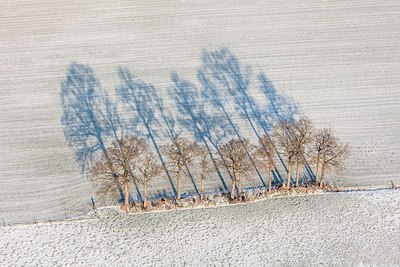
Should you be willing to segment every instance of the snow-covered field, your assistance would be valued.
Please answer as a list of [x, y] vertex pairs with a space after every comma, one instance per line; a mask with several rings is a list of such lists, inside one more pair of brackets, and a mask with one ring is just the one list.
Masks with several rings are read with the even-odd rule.
[[[279, 92], [294, 99], [303, 113], [309, 116], [319, 127], [332, 126], [338, 136], [351, 145], [351, 154], [346, 171], [338, 181], [348, 185], [389, 185], [390, 179], [400, 185], [400, 165], [398, 161], [400, 146], [400, 88], [400, 27], [399, 22], [400, 2], [396, 0], [304, 1], [198, 1], [151, 1], [67, 0], [22, 1], [0, 0], [0, 217], [5, 219], [6, 223], [69, 217], [90, 209], [89, 199], [94, 194], [88, 181], [81, 177], [72, 149], [67, 147], [60, 121], [62, 110], [60, 100], [60, 83], [72, 61], [91, 65], [104, 87], [111, 94], [118, 83], [116, 68], [120, 65], [128, 68], [140, 78], [155, 85], [162, 94], [171, 83], [169, 78], [171, 71], [176, 71], [185, 78], [195, 81], [201, 51], [227, 46], [245, 63], [264, 70]], [[187, 184], [184, 190], [193, 190], [191, 184]], [[164, 189], [171, 190], [167, 182]]]
[[307, 266], [315, 265], [324, 266], [400, 266], [400, 191], [396, 190], [381, 191], [333, 193], [295, 197], [270, 199], [250, 204], [203, 209], [182, 210], [166, 212], [129, 215], [111, 209], [102, 211], [101, 219], [91, 219], [79, 221], [46, 223], [40, 224], [0, 227], [0, 265], [5, 266], [189, 266]]

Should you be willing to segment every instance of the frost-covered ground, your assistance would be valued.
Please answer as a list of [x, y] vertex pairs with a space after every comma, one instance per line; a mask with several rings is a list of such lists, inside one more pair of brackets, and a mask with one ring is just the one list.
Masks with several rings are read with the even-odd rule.
[[[116, 68], [120, 65], [128, 68], [140, 78], [155, 85], [162, 94], [171, 83], [169, 78], [171, 71], [176, 71], [185, 78], [195, 81], [201, 51], [227, 46], [245, 63], [264, 70], [279, 92], [294, 99], [299, 105], [303, 113], [307, 115], [320, 127], [332, 126], [339, 137], [351, 145], [351, 154], [346, 171], [338, 181], [343, 184], [388, 185], [390, 179], [400, 184], [400, 166], [398, 162], [400, 147], [400, 89], [400, 29], [399, 22], [400, 2], [396, 0], [356, 0], [266, 1], [158, 1], [60, 0], [26, 1], [0, 0], [0, 215], [7, 223], [67, 217], [75, 215], [90, 208], [89, 198], [94, 195], [88, 180], [82, 179], [71, 148], [67, 147], [60, 122], [62, 110], [60, 100], [60, 83], [72, 61], [91, 65], [104, 87], [111, 95], [117, 82]], [[193, 187], [189, 182], [184, 189], [192, 191]], [[171, 190], [166, 182], [163, 190]]]
[[259, 266], [263, 265], [278, 266], [309, 266], [314, 265], [337, 266], [400, 266], [400, 190], [383, 190], [381, 191], [334, 193], [301, 197], [275, 198], [254, 203], [203, 209], [182, 210], [166, 212], [128, 215], [112, 209], [102, 210], [101, 220], [95, 219], [27, 225], [0, 227], [0, 265], [5, 266], [181, 266]]

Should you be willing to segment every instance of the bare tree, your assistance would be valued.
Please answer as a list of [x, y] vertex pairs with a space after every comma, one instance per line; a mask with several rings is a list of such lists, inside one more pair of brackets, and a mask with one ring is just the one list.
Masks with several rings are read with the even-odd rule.
[[324, 128], [318, 130], [315, 134], [314, 138], [314, 142], [312, 148], [312, 159], [316, 166], [315, 177], [315, 184], [323, 188], [325, 175], [333, 168], [336, 172], [342, 169], [346, 159], [350, 153], [349, 147], [347, 144], [343, 144], [338, 138], [334, 136], [332, 130], [329, 128]]
[[[129, 207], [129, 184], [134, 181], [132, 170], [136, 160], [139, 156], [147, 147], [146, 141], [133, 136], [128, 136], [119, 141], [114, 141], [107, 149], [108, 158], [103, 154], [93, 167], [91, 171], [92, 180], [99, 185], [99, 189], [97, 193], [102, 196], [115, 192], [115, 189], [119, 186], [123, 187], [124, 193], [124, 206], [127, 210]], [[116, 175], [119, 179], [114, 179]]]
[[307, 159], [305, 155], [306, 149], [311, 143], [313, 139], [314, 129], [313, 125], [311, 121], [308, 117], [302, 117], [297, 121], [295, 121], [293, 129], [292, 138], [294, 144], [295, 160], [295, 175], [296, 186], [299, 186], [299, 180], [301, 167], [305, 166], [307, 163]]
[[267, 135], [263, 135], [259, 140], [259, 145], [256, 150], [255, 153], [257, 157], [257, 165], [266, 170], [268, 174], [269, 187], [269, 191], [271, 191], [272, 183], [272, 172], [274, 169], [276, 165], [276, 149], [274, 140], [269, 136]]
[[[111, 140], [120, 140], [125, 126], [125, 122], [118, 114], [116, 104], [111, 101], [106, 91], [104, 91], [99, 81], [96, 77], [93, 71], [89, 66], [76, 63], [72, 63], [65, 78], [61, 84], [61, 99], [63, 110], [61, 121], [68, 144], [74, 148], [76, 153], [76, 159], [80, 166], [84, 175], [88, 174], [93, 165], [96, 158], [102, 154], [105, 159], [109, 160], [106, 144]], [[121, 198], [123, 195], [122, 188], [118, 188]], [[119, 179], [115, 174], [113, 179]], [[118, 180], [113, 183], [118, 185]]]
[[220, 165], [225, 168], [232, 174], [232, 180], [230, 194], [230, 198], [233, 200], [235, 196], [235, 187], [238, 186], [238, 197], [241, 195], [242, 183], [243, 178], [247, 175], [254, 170], [254, 165], [249, 155], [253, 152], [254, 146], [246, 139], [232, 139], [219, 147], [222, 157]]
[[153, 179], [162, 173], [163, 168], [160, 164], [155, 158], [154, 154], [152, 152], [148, 152], [145, 154], [143, 153], [139, 158], [133, 169], [133, 174], [138, 183], [142, 184], [143, 188], [143, 206], [146, 210], [147, 206], [147, 199], [148, 183]]
[[202, 200], [204, 200], [204, 184], [205, 180], [213, 174], [216, 170], [216, 169], [211, 159], [207, 149], [205, 146], [206, 145], [202, 145], [198, 147], [197, 155], [199, 167], [199, 174], [201, 183], [200, 198]]
[[281, 120], [274, 126], [272, 135], [276, 143], [276, 146], [279, 152], [279, 153], [283, 154], [286, 160], [287, 168], [287, 188], [290, 189], [291, 185], [291, 174], [292, 166], [294, 163], [296, 155], [295, 143], [292, 136], [294, 135], [295, 130], [294, 121]]
[[312, 160], [315, 164], [315, 185], [319, 187], [319, 180], [320, 168], [321, 158], [323, 153], [328, 145], [330, 137], [331, 137], [331, 129], [329, 128], [322, 128], [324, 129], [319, 129], [315, 132], [314, 137], [314, 141], [311, 148]]
[[176, 177], [177, 181], [177, 200], [181, 200], [181, 181], [182, 175], [190, 175], [184, 171], [185, 168], [188, 169], [188, 167], [194, 160], [196, 156], [196, 148], [197, 146], [195, 142], [191, 142], [187, 139], [182, 137], [174, 137], [172, 143], [165, 145], [161, 147], [161, 152], [165, 155], [167, 159], [167, 163], [168, 171]]
[[166, 164], [159, 147], [158, 139], [162, 134], [164, 127], [160, 127], [162, 119], [167, 123], [168, 135], [171, 135], [171, 126], [173, 120], [169, 118], [170, 116], [165, 115], [165, 111], [162, 105], [162, 101], [158, 95], [156, 88], [152, 85], [141, 80], [136, 77], [126, 68], [119, 68], [118, 71], [121, 83], [116, 89], [117, 94], [130, 112], [130, 127], [134, 128], [136, 133], [147, 138], [154, 148], [156, 154], [159, 158], [164, 169], [173, 191], [176, 192], [172, 179], [168, 173]]

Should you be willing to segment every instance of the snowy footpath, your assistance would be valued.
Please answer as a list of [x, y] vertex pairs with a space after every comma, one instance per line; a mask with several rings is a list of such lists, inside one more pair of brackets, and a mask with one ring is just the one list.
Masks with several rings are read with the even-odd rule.
[[126, 215], [115, 209], [101, 209], [101, 219], [92, 218], [82, 220], [32, 224], [0, 227], [0, 266], [201, 266], [307, 266], [311, 265], [348, 266], [400, 266], [400, 190], [381, 190], [379, 191], [330, 193], [297, 197], [274, 198], [253, 203], [212, 208], [196, 209]]

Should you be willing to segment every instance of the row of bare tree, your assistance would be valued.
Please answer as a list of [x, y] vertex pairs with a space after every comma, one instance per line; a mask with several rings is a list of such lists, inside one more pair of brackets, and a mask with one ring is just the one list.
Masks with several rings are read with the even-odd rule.
[[[298, 118], [298, 107], [293, 100], [279, 93], [263, 71], [254, 76], [252, 65], [245, 65], [227, 48], [223, 47], [212, 51], [203, 51], [200, 58], [201, 64], [197, 69], [196, 82], [185, 79], [175, 72], [171, 72], [171, 85], [166, 90], [169, 94], [161, 95], [157, 87], [138, 78], [127, 68], [118, 68], [119, 83], [115, 88], [114, 97], [103, 87], [90, 66], [73, 62], [61, 84], [61, 101], [63, 109], [61, 121], [67, 142], [75, 151], [76, 159], [84, 176], [90, 174], [102, 195], [117, 193], [129, 205], [129, 191], [135, 189], [139, 199], [147, 199], [147, 188], [150, 180], [166, 176], [175, 197], [181, 198], [181, 180], [189, 178], [198, 194], [204, 197], [205, 179], [219, 179], [224, 191], [231, 191], [231, 198], [235, 197], [236, 188], [240, 196], [244, 178], [257, 177], [261, 180], [262, 186], [271, 188], [273, 181], [288, 188], [304, 183], [305, 179], [314, 180], [317, 185], [324, 186], [326, 174], [332, 169], [340, 170], [350, 149], [335, 137], [330, 129], [315, 130], [309, 119], [302, 117]], [[242, 137], [245, 132], [250, 133], [260, 144], [254, 145]], [[257, 102], [250, 90], [258, 90]], [[183, 138], [183, 134], [195, 139], [196, 143]], [[280, 172], [284, 167], [287, 174], [286, 181]], [[269, 187], [265, 181], [263, 171], [267, 172]], [[248, 128], [238, 127], [238, 122]], [[200, 191], [196, 180], [201, 182]], [[301, 175], [305, 169], [308, 175]], [[169, 101], [166, 107], [163, 101]]]
[[[253, 144], [246, 138], [233, 138], [219, 146], [218, 156], [211, 157], [209, 151], [204, 145], [183, 137], [176, 137], [168, 144], [161, 146], [161, 152], [166, 159], [166, 172], [176, 180], [177, 200], [181, 200], [181, 180], [190, 177], [196, 177], [200, 182], [200, 199], [204, 199], [205, 180], [216, 178], [216, 170], [224, 171], [230, 178], [230, 199], [241, 196], [244, 179], [250, 178], [257, 169], [262, 169], [266, 171], [269, 184], [268, 189], [272, 189], [273, 172], [276, 171], [278, 158], [282, 156], [287, 173], [285, 188], [290, 189], [292, 185], [299, 186], [301, 171], [305, 168], [314, 168], [315, 185], [323, 187], [325, 183], [325, 176], [331, 170], [341, 170], [349, 153], [349, 147], [333, 135], [331, 128], [316, 129], [309, 118], [301, 117], [297, 120], [281, 120], [273, 128], [270, 135], [262, 135], [257, 146]], [[145, 209], [147, 205], [149, 181], [161, 177], [164, 169], [160, 161], [155, 155], [145, 139], [130, 135], [121, 138], [111, 144], [90, 170], [92, 178], [99, 188], [98, 193], [104, 195], [115, 193], [118, 188], [122, 188], [124, 192], [124, 207], [129, 207], [130, 184], [141, 185], [143, 202]], [[291, 179], [294, 171], [294, 181]]]

